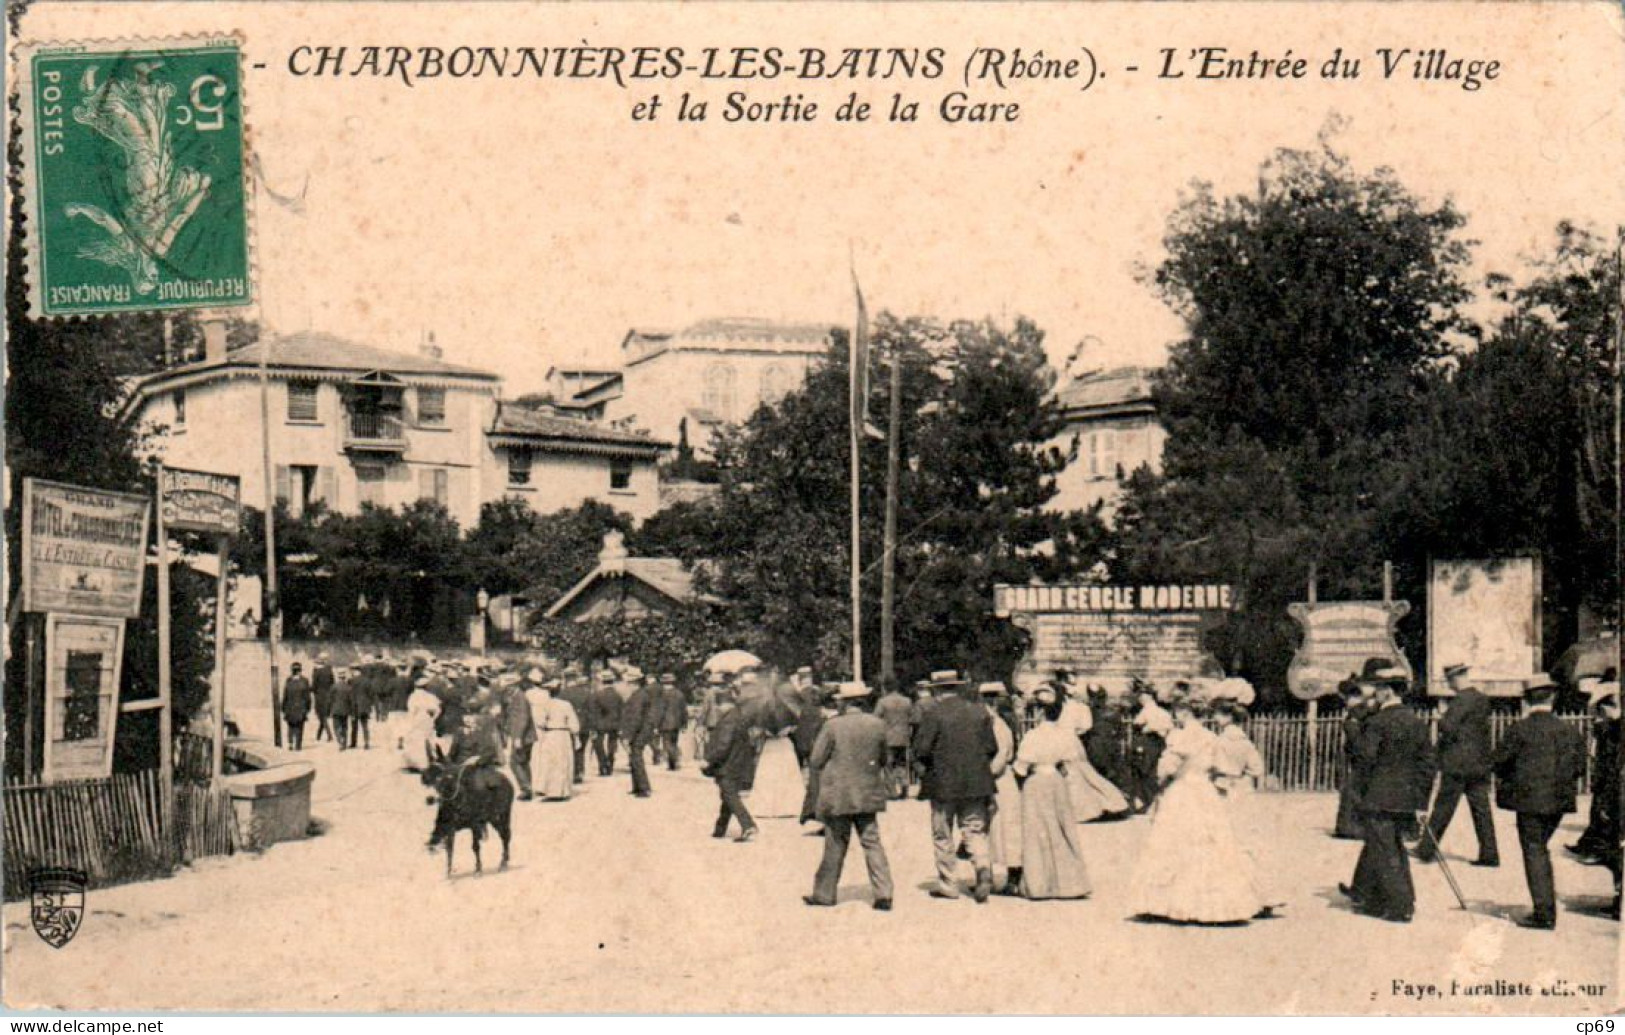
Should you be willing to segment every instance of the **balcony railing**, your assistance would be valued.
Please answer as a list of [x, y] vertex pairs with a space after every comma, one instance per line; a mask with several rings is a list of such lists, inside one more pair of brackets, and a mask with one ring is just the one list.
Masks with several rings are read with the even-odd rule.
[[349, 411], [346, 416], [345, 448], [395, 452], [404, 452], [406, 447], [405, 424], [399, 417], [389, 414], [365, 411]]

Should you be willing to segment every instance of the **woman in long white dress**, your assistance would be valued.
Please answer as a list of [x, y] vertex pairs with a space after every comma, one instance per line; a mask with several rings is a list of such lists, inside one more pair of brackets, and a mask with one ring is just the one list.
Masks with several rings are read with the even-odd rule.
[[1083, 749], [1073, 731], [1060, 723], [1063, 708], [1056, 690], [1046, 686], [1033, 697], [1042, 710], [1043, 720], [1022, 738], [1011, 768], [1021, 781], [1022, 843], [1020, 893], [1030, 899], [1077, 899], [1087, 897], [1093, 890], [1083, 858], [1076, 821], [1073, 813], [1066, 770], [1083, 759]]
[[1127, 814], [1130, 806], [1120, 790], [1096, 770], [1089, 762], [1083, 746], [1083, 737], [1093, 726], [1092, 710], [1081, 698], [1067, 695], [1058, 724], [1059, 728], [1073, 734], [1079, 744], [1079, 757], [1066, 766], [1069, 793], [1074, 814], [1078, 822], [1088, 822], [1106, 816]]
[[580, 731], [580, 721], [571, 703], [555, 696], [562, 683], [557, 679], [548, 679], [540, 686], [527, 690], [526, 696], [536, 728], [538, 738], [532, 762], [534, 793], [547, 800], [557, 801], [570, 799], [573, 791], [574, 760], [574, 742]]
[[431, 676], [419, 675], [407, 702], [407, 716], [401, 742], [402, 764], [408, 770], [421, 771], [429, 766], [430, 742], [434, 739], [436, 721], [441, 712], [440, 698], [427, 689]]
[[1200, 923], [1244, 923], [1259, 915], [1269, 905], [1257, 884], [1253, 863], [1232, 828], [1231, 816], [1216, 785], [1218, 737], [1202, 725], [1191, 702], [1179, 701], [1172, 708], [1175, 723], [1158, 764], [1157, 776], [1165, 785], [1155, 804], [1151, 824], [1134, 872], [1129, 896], [1130, 915]]
[[1259, 850], [1264, 838], [1260, 831], [1259, 803], [1253, 794], [1266, 775], [1263, 757], [1242, 726], [1247, 716], [1247, 709], [1237, 702], [1224, 701], [1214, 706], [1213, 716], [1219, 732], [1215, 746], [1215, 784], [1224, 797], [1234, 831], [1251, 862], [1255, 885], [1265, 903], [1265, 912], [1269, 913], [1284, 905], [1268, 875]]
[[754, 784], [750, 794], [749, 805], [752, 815], [758, 818], [799, 818], [805, 795], [805, 785], [790, 736], [784, 731], [766, 731], [766, 738], [761, 749]]

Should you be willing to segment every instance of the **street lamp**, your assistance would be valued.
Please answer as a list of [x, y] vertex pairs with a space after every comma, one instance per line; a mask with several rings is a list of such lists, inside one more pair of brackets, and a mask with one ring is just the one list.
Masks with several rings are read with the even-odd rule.
[[487, 652], [487, 614], [490, 601], [490, 596], [484, 588], [480, 587], [476, 594], [476, 603], [480, 624], [479, 648], [481, 657], [485, 657]]

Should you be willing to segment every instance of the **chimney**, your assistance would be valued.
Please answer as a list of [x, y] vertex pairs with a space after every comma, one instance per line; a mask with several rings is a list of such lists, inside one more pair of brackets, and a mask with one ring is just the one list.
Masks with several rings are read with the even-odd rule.
[[600, 567], [607, 572], [621, 572], [625, 570], [625, 562], [628, 556], [623, 534], [617, 530], [611, 530], [605, 534], [599, 560]]
[[212, 317], [201, 320], [204, 340], [204, 357], [207, 362], [218, 362], [226, 359], [227, 347], [227, 333], [226, 320], [222, 317]]
[[427, 332], [426, 336], [420, 346], [420, 353], [425, 357], [438, 360], [442, 358], [443, 353], [441, 348], [436, 342], [433, 330]]

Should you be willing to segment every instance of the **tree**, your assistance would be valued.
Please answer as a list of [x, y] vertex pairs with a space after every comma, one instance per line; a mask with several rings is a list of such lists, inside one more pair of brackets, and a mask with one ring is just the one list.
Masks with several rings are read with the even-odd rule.
[[[990, 615], [994, 583], [1075, 576], [1101, 559], [1107, 541], [1097, 515], [1055, 514], [1042, 508], [1054, 495], [1054, 477], [1068, 457], [1052, 444], [1062, 428], [1038, 328], [1024, 319], [1007, 328], [984, 320], [951, 323], [881, 314], [871, 335], [877, 368], [899, 363], [903, 420], [899, 432], [905, 462], [899, 496], [897, 568], [897, 656], [904, 679], [949, 664], [1000, 677], [1007, 675], [1022, 646], [1013, 627]], [[850, 657], [847, 344], [839, 332], [825, 361], [799, 389], [714, 441], [721, 488], [715, 497], [654, 516], [634, 535], [640, 552], [714, 561], [698, 576], [701, 587], [724, 598], [735, 641], [782, 668], [810, 663], [831, 674], [847, 671]], [[877, 644], [885, 445], [865, 435], [860, 452], [866, 643]], [[888, 377], [876, 376], [869, 408], [872, 417], [882, 414]]]
[[1189, 327], [1156, 381], [1156, 401], [1169, 433], [1162, 476], [1133, 478], [1118, 518], [1119, 547], [1112, 572], [1126, 580], [1224, 580], [1236, 585], [1242, 605], [1211, 643], [1226, 664], [1279, 695], [1297, 633], [1284, 608], [1302, 595], [1309, 564], [1316, 563], [1326, 599], [1375, 597], [1383, 559], [1399, 560], [1403, 595], [1420, 597], [1424, 557], [1391, 555], [1395, 542], [1377, 534], [1414, 415], [1474, 330], [1459, 310], [1470, 294], [1463, 278], [1471, 244], [1459, 236], [1465, 220], [1448, 201], [1431, 208], [1412, 196], [1388, 170], [1358, 172], [1323, 139], [1318, 151], [1281, 151], [1261, 169], [1256, 193], [1220, 199], [1200, 183], [1172, 214], [1164, 243], [1168, 255], [1148, 278]]
[[650, 673], [671, 673], [687, 680], [695, 676], [709, 656], [727, 647], [729, 632], [710, 608], [702, 605], [685, 606], [665, 615], [651, 615], [629, 620], [616, 616], [590, 618], [579, 622], [561, 619], [544, 619], [533, 624], [531, 631], [542, 651], [554, 659], [585, 664], [600, 663], [611, 658], [624, 658]]
[[550, 604], [594, 569], [606, 534], [615, 530], [627, 535], [633, 527], [633, 517], [597, 500], [587, 500], [573, 509], [538, 515], [523, 501], [503, 500], [484, 505], [478, 526], [468, 535], [467, 548], [475, 581], [492, 593], [516, 592], [537, 603]]

